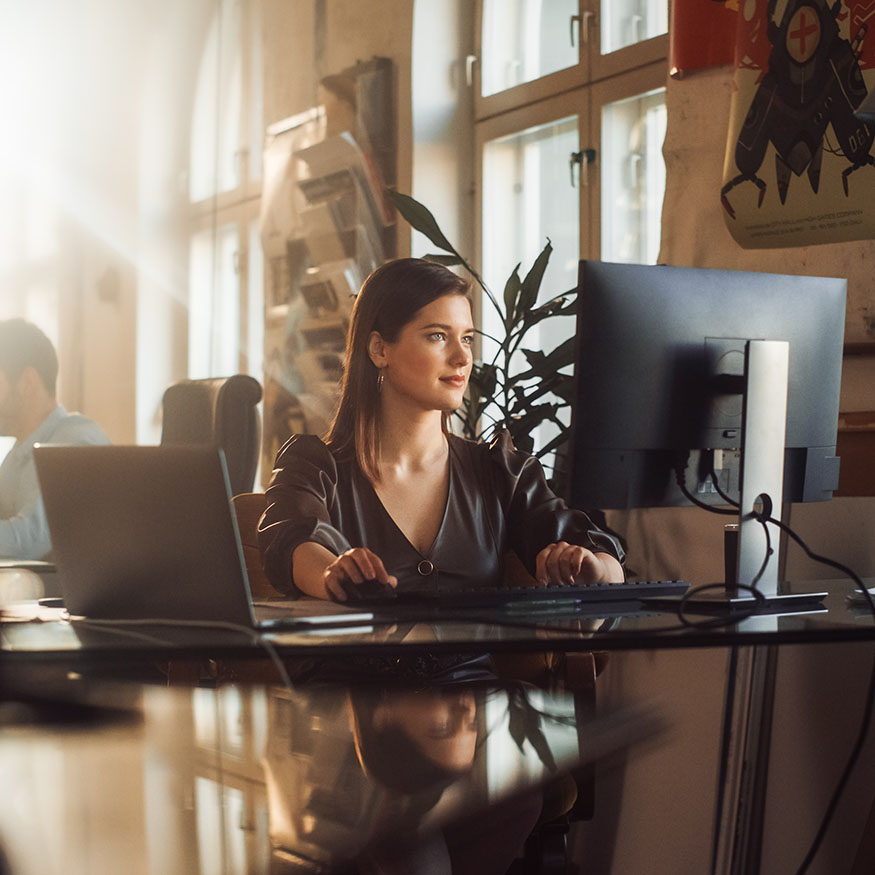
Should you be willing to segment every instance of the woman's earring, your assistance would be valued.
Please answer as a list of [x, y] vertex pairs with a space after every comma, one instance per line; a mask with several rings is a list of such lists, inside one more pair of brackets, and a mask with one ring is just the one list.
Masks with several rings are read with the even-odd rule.
[[382, 390], [384, 379], [384, 374], [382, 369], [380, 369], [378, 375], [377, 382], [377, 386], [378, 392]]

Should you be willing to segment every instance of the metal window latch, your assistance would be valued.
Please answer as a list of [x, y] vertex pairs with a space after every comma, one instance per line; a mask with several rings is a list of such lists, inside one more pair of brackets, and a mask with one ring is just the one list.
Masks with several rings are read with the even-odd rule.
[[477, 60], [477, 56], [473, 54], [468, 54], [465, 59], [465, 73], [466, 83], [469, 88], [473, 85], [473, 77], [474, 65]]
[[581, 16], [574, 16], [581, 22], [580, 26], [582, 31], [581, 33], [581, 37], [585, 43], [589, 43], [589, 31], [592, 21], [595, 17], [595, 12], [588, 10]]
[[571, 186], [575, 187], [574, 172], [574, 168], [576, 164], [579, 168], [579, 174], [580, 184], [584, 186], [588, 185], [588, 166], [594, 162], [596, 158], [596, 149], [589, 148], [571, 153], [569, 161]]
[[569, 33], [571, 46], [575, 47], [575, 27], [580, 34], [583, 43], [588, 43], [590, 27], [595, 14], [593, 11], [585, 11], [580, 15], [571, 15], [569, 21]]

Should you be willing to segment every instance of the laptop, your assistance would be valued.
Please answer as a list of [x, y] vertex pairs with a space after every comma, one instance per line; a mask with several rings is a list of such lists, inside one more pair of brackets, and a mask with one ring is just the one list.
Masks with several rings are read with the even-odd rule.
[[265, 630], [317, 624], [334, 620], [349, 623], [373, 618], [371, 614], [351, 614], [346, 607], [325, 602], [318, 605], [318, 617], [310, 610], [300, 617], [290, 602], [283, 606], [253, 605], [223, 451], [210, 445], [100, 446], [36, 445], [34, 456], [53, 545], [53, 554], [64, 607], [71, 615], [103, 620], [134, 620], [159, 619], [232, 623]]

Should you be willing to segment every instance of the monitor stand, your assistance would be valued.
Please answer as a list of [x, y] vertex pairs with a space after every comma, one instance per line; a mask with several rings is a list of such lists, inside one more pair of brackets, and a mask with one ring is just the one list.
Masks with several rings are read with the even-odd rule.
[[685, 609], [707, 612], [719, 612], [743, 610], [754, 605], [754, 595], [737, 584], [756, 588], [766, 600], [757, 612], [774, 614], [783, 610], [815, 610], [827, 593], [788, 593], [779, 591], [779, 556], [780, 532], [775, 526], [768, 530], [761, 519], [770, 518], [780, 521], [783, 491], [783, 473], [789, 370], [789, 342], [752, 340], [745, 343], [745, 359], [742, 428], [741, 477], [737, 538], [725, 539], [725, 549], [735, 551], [735, 556], [726, 556], [727, 577], [724, 589], [715, 588], [685, 600]]

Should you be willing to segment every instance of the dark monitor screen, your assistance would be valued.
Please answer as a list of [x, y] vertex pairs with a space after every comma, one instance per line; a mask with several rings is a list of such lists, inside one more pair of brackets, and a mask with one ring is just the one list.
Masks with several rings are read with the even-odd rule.
[[649, 266], [580, 261], [578, 290], [576, 380], [572, 425], [570, 501], [574, 506], [592, 509], [668, 506], [689, 503], [675, 480], [679, 463], [684, 466], [686, 487], [705, 503], [723, 504], [709, 474], [714, 468], [720, 488], [737, 499], [743, 398], [739, 386], [744, 370], [745, 343], [749, 340], [789, 341], [789, 376], [783, 500], [796, 502], [829, 499], [838, 482], [838, 463], [835, 452], [844, 332], [846, 281], [842, 279], [664, 266]]

